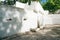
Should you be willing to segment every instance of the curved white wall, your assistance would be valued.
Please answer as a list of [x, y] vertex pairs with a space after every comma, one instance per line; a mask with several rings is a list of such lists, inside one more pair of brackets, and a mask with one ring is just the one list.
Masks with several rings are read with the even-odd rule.
[[[21, 30], [22, 24], [22, 18], [25, 13], [23, 9], [21, 9], [14, 7], [5, 5], [1, 5], [0, 8], [0, 37], [2, 37], [10, 35], [15, 34], [20, 30]], [[22, 13], [22, 11], [23, 11], [23, 12]]]
[[[35, 10], [33, 10], [31, 6], [25, 5], [21, 5], [26, 7], [24, 8], [23, 6], [22, 8], [18, 6], [18, 8], [16, 7], [4, 5], [0, 5], [0, 37], [3, 37], [12, 35], [20, 32], [24, 32], [28, 31], [32, 28], [35, 28], [33, 29], [37, 28], [38, 24], [37, 26], [38, 21], [40, 26], [42, 26], [40, 25], [45, 26], [47, 24], [60, 24], [60, 14], [48, 14], [48, 11], [42, 10], [44, 11], [39, 11], [39, 12]], [[41, 9], [40, 8], [40, 10], [41, 10]], [[43, 13], [43, 14], [42, 15], [42, 13]]]
[[27, 10], [26, 12], [25, 9], [17, 8], [12, 6], [2, 5], [0, 7], [0, 37], [10, 36], [11, 35], [21, 32], [25, 32], [30, 30], [30, 28], [36, 28], [37, 26], [37, 16], [36, 15], [38, 14], [36, 14], [32, 11]]

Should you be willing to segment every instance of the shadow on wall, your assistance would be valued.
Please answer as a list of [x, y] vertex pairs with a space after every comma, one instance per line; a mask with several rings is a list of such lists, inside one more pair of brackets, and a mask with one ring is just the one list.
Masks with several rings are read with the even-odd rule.
[[21, 29], [22, 23], [22, 18], [25, 12], [23, 9], [20, 9], [12, 6], [2, 5], [0, 7], [0, 37], [8, 36], [14, 34], [15, 34]]

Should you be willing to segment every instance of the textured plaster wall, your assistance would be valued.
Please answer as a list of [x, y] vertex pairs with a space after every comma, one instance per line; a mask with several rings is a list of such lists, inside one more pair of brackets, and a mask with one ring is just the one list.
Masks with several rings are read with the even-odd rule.
[[32, 11], [26, 9], [13, 7], [14, 6], [1, 5], [0, 8], [0, 37], [10, 36], [11, 35], [22, 32], [30, 31], [31, 28], [37, 28], [37, 14]]

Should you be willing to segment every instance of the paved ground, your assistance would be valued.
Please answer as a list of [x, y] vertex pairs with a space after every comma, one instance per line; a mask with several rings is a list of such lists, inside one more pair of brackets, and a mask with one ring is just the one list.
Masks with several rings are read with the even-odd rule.
[[43, 30], [40, 30], [36, 32], [30, 32], [22, 34], [17, 34], [7, 37], [6, 37], [2, 39], [0, 39], [1, 40], [60, 40], [60, 26], [55, 25], [54, 27], [51, 26], [50, 28], [49, 26]]

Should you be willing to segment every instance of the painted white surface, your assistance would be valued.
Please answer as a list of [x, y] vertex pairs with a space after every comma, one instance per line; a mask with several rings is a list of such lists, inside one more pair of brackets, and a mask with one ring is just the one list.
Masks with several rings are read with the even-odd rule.
[[[45, 26], [45, 23], [42, 22], [46, 19], [43, 20], [44, 16], [42, 15], [47, 15], [48, 13], [48, 11], [45, 11], [42, 7], [40, 3], [35, 1], [31, 3], [31, 5], [21, 3], [17, 1], [15, 6], [19, 8], [23, 8], [25, 10], [26, 14], [23, 16], [22, 21], [22, 27], [20, 31], [18, 32], [24, 32], [28, 31], [32, 28], [35, 28], [33, 29], [37, 28], [37, 23], [39, 23], [39, 26]], [[25, 19], [27, 20], [24, 20]]]
[[[22, 6], [20, 7], [20, 6], [17, 6], [18, 8], [12, 6], [5, 6], [5, 5], [2, 5], [0, 6], [0, 37], [4, 37], [4, 36], [10, 36], [10, 35], [16, 34], [16, 33], [19, 33], [19, 32], [26, 32], [26, 31], [29, 31], [31, 28], [37, 28], [38, 25], [37, 25], [38, 21], [40, 26], [42, 25], [42, 26], [45, 26], [46, 24], [60, 24], [60, 14], [54, 14], [54, 15], [53, 14], [48, 14], [50, 12], [43, 10], [42, 6], [38, 3], [35, 2], [35, 3], [33, 2], [31, 5], [28, 6], [28, 5], [25, 5], [23, 4], [26, 7], [23, 7]], [[39, 7], [39, 5], [40, 5], [41, 8], [40, 10], [39, 8], [37, 9], [37, 7]], [[36, 3], [36, 5], [32, 5]], [[12, 20], [9, 20], [11, 18]], [[19, 5], [20, 5], [20, 4]], [[22, 4], [21, 4], [22, 5]], [[38, 4], [39, 4], [39, 5]], [[37, 6], [36, 6], [37, 5]], [[35, 7], [35, 8], [34, 7]], [[36, 9], [35, 9], [36, 8]], [[36, 9], [37, 9], [37, 10]], [[41, 11], [42, 10], [42, 11]]]
[[[0, 37], [10, 36], [11, 35], [21, 32], [25, 32], [30, 31], [31, 28], [36, 28], [37, 26], [37, 14], [36, 14], [32, 11], [27, 9], [17, 8], [12, 6], [2, 5], [0, 7]], [[11, 19], [13, 20], [8, 20]], [[26, 19], [26, 20], [25, 21], [25, 19]]]
[[45, 22], [43, 23], [48, 24], [60, 24], [60, 14], [50, 14], [46, 16], [48, 17], [46, 19], [45, 17]]
[[[24, 9], [26, 13], [22, 18], [22, 26], [20, 31], [18, 32], [25, 32], [30, 31], [31, 28], [35, 28], [33, 29], [37, 28], [37, 14], [33, 12], [32, 7], [31, 7], [27, 4], [19, 3], [21, 2], [16, 2], [16, 7], [21, 8], [23, 8]], [[18, 6], [17, 7], [17, 5], [18, 5]], [[25, 19], [27, 20], [24, 20]]]
[[13, 6], [20, 8], [24, 8], [26, 4], [22, 3], [21, 3], [18, 1], [15, 2], [17, 3]]
[[[21, 30], [23, 31], [20, 32], [30, 31], [31, 28], [35, 29], [36, 27], [37, 29], [37, 14], [30, 10], [26, 10], [25, 9], [26, 13], [23, 18], [22, 21], [22, 26]], [[25, 19], [27, 20], [24, 20]]]
[[[0, 37], [4, 37], [7, 36], [18, 33], [19, 31], [20, 29], [21, 31], [22, 23], [22, 18], [25, 13], [25, 11], [24, 10], [20, 8], [20, 9], [12, 6], [2, 5], [0, 7]], [[9, 20], [10, 19], [12, 20]]]
[[40, 28], [43, 28], [45, 25], [45, 21], [47, 17], [46, 15], [48, 15], [49, 11], [45, 11], [41, 5], [38, 1], [32, 1], [30, 6], [31, 8], [29, 9], [31, 9], [37, 14], [37, 18], [38, 22]]

